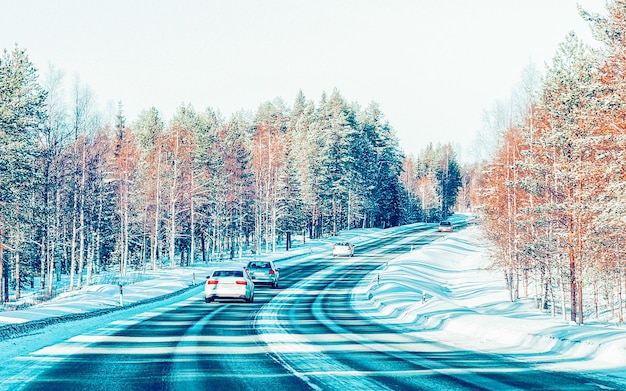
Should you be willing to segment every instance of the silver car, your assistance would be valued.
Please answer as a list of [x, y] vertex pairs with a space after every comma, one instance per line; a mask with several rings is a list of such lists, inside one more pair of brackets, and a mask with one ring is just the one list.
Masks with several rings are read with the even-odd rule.
[[248, 262], [247, 267], [248, 270], [252, 279], [256, 285], [263, 284], [269, 285], [273, 288], [278, 288], [280, 276], [280, 268], [276, 268], [272, 260], [267, 260], [261, 261], [257, 260]]
[[333, 256], [343, 256], [352, 257], [354, 254], [354, 244], [353, 244], [349, 242], [337, 242], [333, 244], [332, 252]]
[[441, 223], [440, 221], [438, 228], [438, 232], [453, 232], [453, 226], [451, 222], [447, 221], [442, 221]]
[[207, 277], [207, 279], [204, 290], [205, 298], [205, 302], [209, 303], [216, 299], [241, 299], [249, 303], [254, 302], [254, 284], [247, 270], [243, 268], [220, 268], [214, 270], [211, 275]]

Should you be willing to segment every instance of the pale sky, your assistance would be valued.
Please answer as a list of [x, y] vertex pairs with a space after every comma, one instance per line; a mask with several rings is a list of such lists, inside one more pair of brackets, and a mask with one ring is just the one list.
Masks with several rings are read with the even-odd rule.
[[363, 107], [376, 100], [394, 129], [406, 154], [417, 155], [428, 143], [451, 142], [465, 150], [473, 143], [482, 125], [483, 112], [490, 109], [497, 100], [508, 99], [521, 78], [522, 71], [532, 62], [542, 71], [568, 33], [574, 30], [585, 42], [593, 43], [588, 26], [578, 14], [577, 4], [590, 11], [605, 13], [605, 0], [315, 0], [309, 1], [287, 0], [102, 0], [0, 0], [0, 49], [12, 49], [16, 43], [27, 52], [43, 77], [51, 64], [64, 71], [69, 82], [77, 77], [92, 90], [102, 109], [114, 107], [121, 101], [128, 121], [133, 122], [141, 110], [155, 106], [167, 121], [182, 103], [193, 105], [199, 112], [209, 107], [220, 110], [226, 118], [239, 109], [255, 111], [261, 103], [280, 97], [291, 107], [299, 90], [308, 98], [318, 103], [323, 91], [331, 93], [335, 87], [349, 101], [356, 101]]

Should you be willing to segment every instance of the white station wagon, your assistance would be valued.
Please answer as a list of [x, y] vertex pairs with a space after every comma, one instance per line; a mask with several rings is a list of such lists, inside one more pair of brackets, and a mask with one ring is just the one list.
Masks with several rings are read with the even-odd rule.
[[247, 270], [243, 268], [220, 268], [213, 271], [211, 275], [207, 277], [204, 291], [205, 297], [205, 302], [209, 303], [217, 299], [241, 299], [249, 303], [254, 302], [254, 284]]
[[353, 244], [349, 242], [336, 242], [333, 246], [332, 252], [333, 256], [343, 256], [352, 257], [354, 254], [354, 244]]

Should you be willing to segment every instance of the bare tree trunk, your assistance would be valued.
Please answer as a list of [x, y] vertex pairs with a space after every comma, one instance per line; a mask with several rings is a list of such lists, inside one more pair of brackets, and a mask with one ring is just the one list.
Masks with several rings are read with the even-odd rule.
[[101, 256], [100, 252], [101, 238], [100, 228], [99, 226], [95, 233], [94, 246], [94, 267], [96, 268], [96, 272], [99, 272], [101, 269]]
[[218, 222], [217, 211], [215, 211], [215, 213], [213, 217], [213, 225], [212, 236], [211, 251], [211, 255], [210, 260], [214, 260], [215, 258], [217, 242], [217, 234]]
[[50, 243], [50, 247], [49, 252], [50, 252], [48, 268], [48, 295], [52, 297], [54, 290], [54, 277], [56, 270], [55, 266], [56, 256], [56, 248], [58, 244], [58, 240], [60, 229], [60, 214], [61, 197], [58, 185], [55, 190], [55, 214], [54, 231]]
[[21, 290], [21, 285], [20, 272], [21, 274], [20, 265], [20, 258], [19, 247], [16, 242], [15, 253], [15, 280], [16, 284], [15, 289], [15, 299], [16, 301], [20, 299]]
[[333, 236], [337, 235], [337, 216], [336, 203], [335, 196], [333, 193], [332, 202], [332, 217], [333, 221], [332, 222], [333, 226], [332, 233]]
[[170, 236], [169, 241], [169, 247], [170, 267], [174, 267], [175, 263], [174, 259], [175, 255], [175, 251], [176, 223], [175, 214], [176, 212], [173, 185], [170, 194], [170, 227], [169, 232]]
[[270, 230], [271, 228], [272, 248], [272, 253], [276, 252], [277, 244], [277, 218], [278, 220], [277, 211], [278, 207], [277, 206], [277, 198], [276, 189], [274, 186], [273, 199], [271, 204], [272, 206], [272, 214], [271, 225]]
[[84, 227], [85, 221], [85, 215], [84, 211], [85, 207], [85, 193], [86, 171], [86, 143], [83, 143], [82, 153], [81, 178], [80, 190], [79, 195], [80, 199], [79, 206], [79, 242], [78, 265], [78, 276], [77, 287], [79, 290], [82, 286], [82, 279], [85, 257], [85, 231]]
[[86, 266], [87, 272], [85, 282], [85, 287], [91, 284], [92, 280], [93, 268], [95, 257], [94, 258], [95, 252], [95, 232], [92, 230], [91, 235], [92, 240], [90, 240], [87, 248], [86, 255]]
[[582, 280], [578, 278], [577, 285], [577, 291], [578, 309], [577, 313], [578, 317], [578, 324], [583, 326], [584, 322], [584, 313], [583, 292], [583, 287]]
[[207, 235], [203, 230], [201, 237], [201, 246], [202, 260], [203, 264], [206, 264], [207, 262], [206, 251], [207, 251], [206, 246], [206, 239]]
[[597, 279], [594, 279], [593, 286], [593, 296], [594, 308], [595, 316], [596, 320], [599, 319], [599, 292], [599, 288]]
[[151, 258], [152, 270], [156, 270], [156, 263], [158, 247], [160, 222], [160, 207], [161, 199], [160, 195], [161, 177], [161, 147], [159, 143], [157, 160], [155, 202], [154, 229], [153, 236], [151, 246]]
[[[40, 269], [40, 289], [42, 292], [45, 288], [45, 278], [47, 259], [48, 252], [47, 249], [47, 243], [48, 239], [47, 235], [44, 235], [41, 240]], [[45, 232], [49, 232], [47, 228]], [[48, 226], [46, 224], [46, 229]]]
[[74, 189], [73, 203], [72, 212], [72, 235], [71, 239], [70, 268], [69, 272], [70, 272], [69, 288], [70, 292], [74, 290], [75, 278], [75, 272], [77, 260], [76, 259], [76, 247], [77, 235], [78, 233], [76, 211], [78, 203], [77, 199], [78, 195], [76, 189]]
[[176, 199], [178, 172], [178, 165], [179, 143], [178, 134], [176, 134], [173, 162], [172, 179], [170, 190], [170, 230], [169, 247], [170, 267], [174, 267], [175, 263], [175, 250], [176, 228]]
[[244, 240], [243, 235], [244, 237], [243, 224], [244, 219], [243, 212], [243, 196], [241, 200], [240, 198], [239, 207], [239, 214], [238, 212], [239, 218], [239, 228], [238, 226], [239, 234], [240, 238], [238, 251], [240, 260], [243, 256], [243, 250]]
[[554, 290], [552, 286], [552, 282], [550, 281], [549, 291], [551, 303], [551, 315], [552, 317], [556, 317], [556, 296], [555, 298]]
[[190, 198], [190, 242], [189, 263], [193, 263], [195, 260], [195, 217], [193, 189], [194, 189], [194, 177], [195, 176], [191, 175]]
[[[583, 239], [582, 235], [583, 231], [583, 215], [581, 210], [576, 210], [577, 218], [576, 220], [577, 224], [577, 244], [576, 248], [578, 253], [576, 265], [577, 281], [577, 300], [578, 308], [577, 312], [578, 316], [578, 324], [583, 326], [584, 320], [583, 282], [582, 280], [583, 270], [583, 256], [584, 258], [583, 249]], [[578, 184], [577, 188], [578, 192], [576, 199], [579, 206], [583, 205], [583, 180], [580, 176], [578, 179]], [[583, 165], [584, 155], [581, 153], [579, 158], [578, 175], [582, 175], [583, 171]]]
[[122, 232], [121, 239], [122, 237], [121, 262], [121, 268], [120, 268], [122, 276], [126, 275], [127, 269], [128, 257], [127, 259], [128, 251], [128, 234], [127, 211], [126, 200], [124, 200], [122, 213], [121, 217], [121, 221], [122, 227], [121, 225]]
[[[626, 287], [626, 278], [624, 278], [624, 272], [620, 273], [618, 284], [617, 297], [619, 305], [619, 322], [620, 324], [624, 324], [624, 307], [626, 303], [624, 303], [623, 292], [623, 288]], [[2, 252], [0, 247], [0, 255], [2, 255]]]
[[569, 248], [569, 267], [570, 289], [571, 311], [571, 315], [570, 320], [576, 323], [577, 319], [577, 310], [578, 306], [577, 297], [577, 289], [576, 266], [575, 257], [573, 248]]
[[562, 283], [558, 285], [561, 287], [561, 300], [562, 316], [564, 321], [568, 320], [567, 319], [566, 295], [567, 287], [567, 286], [565, 281], [562, 281]]
[[[48, 297], [52, 297], [54, 289], [54, 277], [53, 277], [55, 272], [54, 261], [54, 256], [52, 256], [48, 264]], [[55, 246], [53, 242], [52, 247], [52, 252], [54, 255], [54, 248]]]
[[6, 300], [3, 290], [1, 286], [4, 284], [2, 284], [4, 277], [4, 249], [2, 238], [3, 232], [0, 228], [0, 302], [5, 302]]

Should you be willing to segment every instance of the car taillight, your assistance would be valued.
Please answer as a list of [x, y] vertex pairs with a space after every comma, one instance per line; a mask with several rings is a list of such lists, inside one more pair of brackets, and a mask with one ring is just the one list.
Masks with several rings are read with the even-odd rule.
[[207, 285], [211, 285], [218, 284], [218, 280], [207, 280]]
[[247, 281], [243, 280], [237, 280], [236, 283], [238, 285], [247, 285]]
[[272, 275], [275, 274], [275, 271], [272, 269], [271, 268], [268, 274]]

